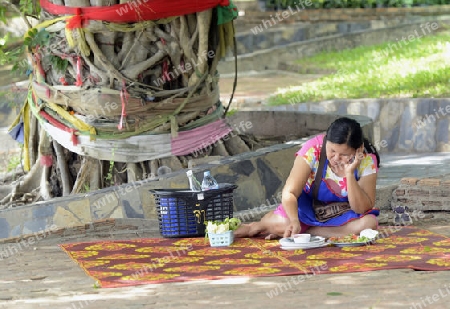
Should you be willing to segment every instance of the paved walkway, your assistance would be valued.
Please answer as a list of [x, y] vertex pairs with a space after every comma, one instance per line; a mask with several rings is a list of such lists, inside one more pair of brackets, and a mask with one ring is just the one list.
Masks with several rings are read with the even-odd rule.
[[[300, 74], [284, 71], [273, 71], [269, 70], [262, 72], [242, 72], [238, 73], [238, 80], [232, 102], [231, 109], [237, 109], [242, 107], [257, 106], [266, 103], [269, 96], [274, 93], [280, 88], [284, 88], [290, 86], [299, 86], [306, 82], [311, 82], [325, 75], [322, 74]], [[234, 82], [234, 74], [226, 74], [220, 76], [219, 85], [221, 95], [221, 99], [224, 105], [227, 105], [231, 96]]]
[[[82, 309], [89, 308], [124, 308], [128, 309], [147, 308], [326, 308], [363, 308], [367, 309], [418, 308], [448, 308], [450, 289], [448, 282], [448, 272], [443, 271], [439, 272], [415, 271], [407, 269], [326, 275], [312, 275], [294, 283], [291, 276], [248, 278], [246, 277], [224, 280], [144, 285], [133, 287], [104, 289], [94, 287], [95, 282], [60, 249], [57, 244], [78, 241], [99, 240], [107, 234], [69, 238], [49, 238], [40, 240], [31, 248], [24, 248], [7, 259], [1, 260], [0, 275], [0, 308], [21, 308], [25, 309], [46, 308]], [[450, 226], [430, 226], [430, 230], [450, 236]], [[142, 233], [140, 237], [157, 237], [157, 233]], [[129, 234], [113, 237], [122, 239], [137, 237]], [[332, 292], [339, 295], [331, 296]]]
[[[58, 309], [113, 308], [135, 309], [140, 308], [277, 308], [350, 308], [381, 309], [404, 308], [424, 309], [433, 308], [449, 308], [450, 285], [448, 281], [448, 272], [423, 272], [406, 269], [341, 274], [309, 276], [302, 282], [295, 284], [290, 276], [250, 278], [245, 277], [225, 280], [145, 285], [133, 287], [106, 289], [94, 287], [95, 282], [59, 248], [58, 244], [74, 242], [107, 239], [124, 239], [140, 237], [161, 237], [157, 231], [137, 231], [125, 230], [118, 235], [110, 232], [109, 226], [105, 223], [104, 234], [64, 236], [52, 235], [44, 239], [36, 240], [36, 244], [27, 248], [21, 247], [16, 243], [0, 245], [0, 251], [9, 250], [13, 255], [0, 261], [0, 308], [21, 308], [25, 309], [46, 308]], [[429, 155], [390, 155], [382, 157], [383, 166], [380, 172], [380, 181], [386, 184], [393, 184], [403, 177], [435, 177], [444, 173], [450, 174], [450, 154], [431, 154]], [[442, 226], [425, 225], [424, 228], [450, 236], [450, 225]], [[330, 296], [331, 291], [340, 295]]]
[[400, 179], [407, 177], [429, 178], [440, 177], [447, 175], [450, 175], [450, 153], [421, 153], [419, 154], [382, 154], [380, 159], [381, 163], [380, 173], [378, 177], [377, 184], [379, 186], [384, 186], [399, 183]]

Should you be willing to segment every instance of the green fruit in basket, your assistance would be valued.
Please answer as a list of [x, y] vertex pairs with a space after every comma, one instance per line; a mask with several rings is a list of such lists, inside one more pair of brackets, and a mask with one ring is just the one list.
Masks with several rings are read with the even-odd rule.
[[229, 226], [230, 230], [236, 230], [239, 226], [241, 224], [241, 220], [237, 218], [231, 218], [229, 221]]
[[206, 226], [206, 232], [209, 233], [218, 234], [223, 233], [227, 231], [232, 230], [232, 231], [237, 229], [241, 223], [241, 220], [237, 218], [226, 218], [225, 220], [221, 221], [209, 221], [205, 222]]

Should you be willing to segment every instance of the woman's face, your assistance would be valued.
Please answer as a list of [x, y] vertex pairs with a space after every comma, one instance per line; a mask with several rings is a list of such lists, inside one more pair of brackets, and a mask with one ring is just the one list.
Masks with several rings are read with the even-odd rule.
[[327, 141], [326, 146], [326, 154], [330, 165], [334, 167], [339, 166], [350, 163], [350, 162], [356, 154], [356, 150], [355, 149], [350, 147], [345, 144], [337, 144]]

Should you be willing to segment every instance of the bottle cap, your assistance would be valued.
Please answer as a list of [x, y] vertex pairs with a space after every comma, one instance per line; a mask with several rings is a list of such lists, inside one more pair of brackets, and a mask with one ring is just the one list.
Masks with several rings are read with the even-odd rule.
[[163, 166], [159, 167], [157, 171], [157, 175], [159, 176], [173, 172], [172, 171], [172, 169], [170, 167], [166, 166]]

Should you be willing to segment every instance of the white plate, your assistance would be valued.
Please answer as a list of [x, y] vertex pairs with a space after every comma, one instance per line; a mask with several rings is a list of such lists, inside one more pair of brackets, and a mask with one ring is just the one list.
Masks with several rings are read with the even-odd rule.
[[327, 245], [329, 244], [325, 242], [325, 238], [317, 236], [313, 236], [315, 237], [312, 237], [310, 242], [306, 243], [295, 243], [293, 239], [291, 238], [283, 238], [279, 240], [280, 245], [282, 249], [287, 250], [305, 249], [322, 247]]
[[321, 244], [316, 244], [308, 246], [306, 246], [302, 244], [295, 244], [298, 246], [281, 246], [281, 249], [286, 250], [297, 250], [304, 249], [304, 250], [308, 249], [319, 248], [327, 246], [329, 246], [329, 244], [327, 243], [319, 243]]
[[292, 237], [285, 238], [281, 238], [279, 241], [279, 243], [283, 246], [299, 246], [297, 245], [306, 246], [316, 244], [320, 244], [325, 242], [325, 238], [318, 236], [312, 236], [310, 242], [306, 243], [295, 243]]

